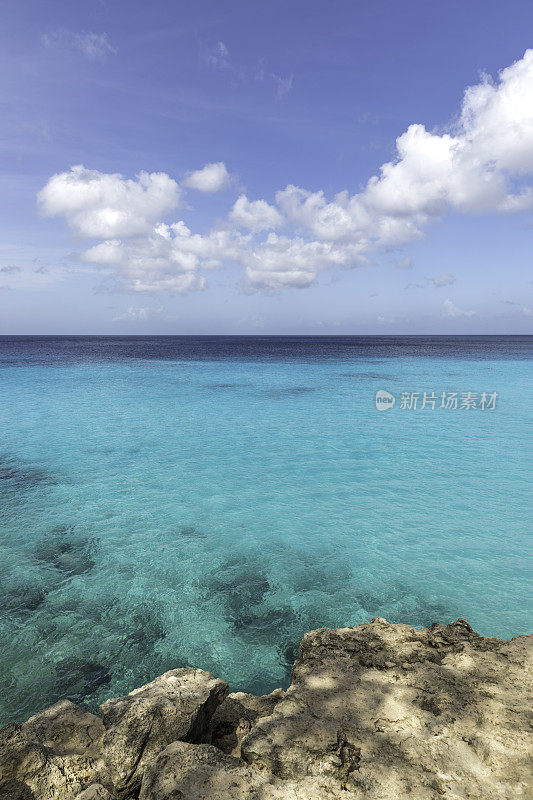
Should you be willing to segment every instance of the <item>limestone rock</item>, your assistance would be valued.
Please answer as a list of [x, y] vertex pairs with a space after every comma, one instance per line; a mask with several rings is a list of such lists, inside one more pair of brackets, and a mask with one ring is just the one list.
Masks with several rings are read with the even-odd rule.
[[509, 642], [477, 636], [463, 619], [446, 626], [436, 624], [422, 630], [378, 620], [345, 629], [312, 631], [304, 637], [292, 675], [293, 683], [268, 718], [259, 719], [242, 743], [242, 757], [251, 765], [285, 780], [300, 781], [312, 777], [324, 782], [324, 791], [339, 797], [370, 800], [388, 800], [415, 797], [419, 800], [458, 799], [508, 800], [527, 797], [532, 790], [527, 764], [529, 722], [526, 709], [531, 708], [531, 637], [517, 637]]
[[106, 731], [103, 742], [105, 762], [116, 791], [120, 796], [126, 796], [139, 786], [145, 766], [162, 750], [174, 740], [193, 742], [200, 740], [208, 727], [214, 711], [227, 695], [228, 687], [226, 683], [199, 669], [177, 669], [168, 672], [146, 685], [121, 698], [108, 700], [100, 708]]
[[213, 716], [211, 726], [211, 743], [225, 753], [237, 757], [241, 756], [241, 741], [250, 731], [254, 723], [260, 718], [269, 716], [273, 711], [276, 705], [284, 696], [283, 690], [278, 689], [270, 694], [258, 697], [254, 695], [239, 692], [230, 694], [217, 709]]
[[289, 689], [261, 697], [239, 693], [228, 695], [227, 684], [198, 669], [175, 669], [125, 696], [102, 704], [103, 721], [65, 700], [31, 717], [24, 725], [8, 725], [0, 730], [0, 800], [269, 800], [525, 800], [533, 795], [529, 756], [531, 726], [533, 637], [518, 637], [508, 642], [478, 636], [464, 620], [420, 630], [375, 619], [370, 623], [342, 629], [313, 631], [304, 637]]
[[[252, 768], [241, 760], [223, 753], [216, 747], [204, 744], [194, 745], [181, 742], [174, 742], [164, 750], [146, 768], [138, 800], [335, 800], [341, 797], [338, 793], [332, 794], [328, 786], [321, 779], [304, 777], [296, 781], [279, 779], [269, 773]], [[342, 800], [352, 800], [353, 796], [342, 793]]]
[[176, 741], [163, 750], [153, 762], [146, 768], [138, 800], [166, 800], [182, 798], [189, 800], [239, 800], [250, 797], [250, 790], [256, 781], [255, 772], [240, 760], [227, 755], [213, 746], [205, 744], [195, 745]]
[[24, 731], [33, 740], [38, 742], [51, 749], [65, 754], [74, 753], [97, 757], [101, 755], [102, 738], [105, 731], [103, 723], [100, 717], [90, 713], [67, 700], [63, 700], [40, 712], [31, 717], [23, 726]]
[[35, 715], [23, 725], [8, 725], [0, 730], [0, 800], [70, 800], [89, 784], [100, 778], [103, 770], [101, 751], [103, 724], [99, 718], [77, 707], [65, 700]]
[[75, 800], [116, 800], [101, 784], [93, 784], [76, 796]]

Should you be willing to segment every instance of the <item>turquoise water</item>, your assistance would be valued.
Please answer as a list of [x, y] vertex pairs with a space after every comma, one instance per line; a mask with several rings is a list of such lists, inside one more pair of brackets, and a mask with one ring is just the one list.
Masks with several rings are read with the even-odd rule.
[[[1, 596], [0, 721], [20, 720], [64, 695], [93, 707], [105, 698], [125, 693], [170, 668], [196, 665], [228, 680], [234, 690], [265, 692], [286, 684], [301, 634], [315, 627], [350, 625], [377, 616], [418, 626], [465, 617], [479, 633], [506, 638], [532, 630], [528, 599], [532, 456], [532, 339], [510, 339], [130, 339], [0, 339], [0, 590]], [[402, 391], [499, 392], [495, 410], [403, 410], [398, 400], [394, 408], [379, 414], [373, 400], [378, 388], [399, 396]]]

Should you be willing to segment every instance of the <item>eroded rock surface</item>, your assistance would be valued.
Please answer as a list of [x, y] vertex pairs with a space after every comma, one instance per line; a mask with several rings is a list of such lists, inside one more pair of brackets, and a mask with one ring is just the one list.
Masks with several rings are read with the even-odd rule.
[[126, 795], [139, 786], [145, 765], [171, 742], [178, 740], [193, 742], [201, 740], [217, 707], [228, 694], [228, 684], [199, 669], [177, 669], [168, 672], [146, 685], [121, 698], [108, 700], [100, 708], [106, 730], [103, 741], [104, 758], [113, 785], [119, 794]]
[[40, 742], [47, 747], [65, 754], [72, 753], [82, 754], [98, 758], [101, 754], [101, 744], [105, 729], [101, 718], [84, 710], [68, 700], [63, 700], [34, 715], [24, 725], [22, 730], [34, 740]]
[[139, 800], [160, 800], [174, 798], [183, 798], [189, 800], [202, 800], [206, 798], [213, 800], [225, 800], [249, 797], [250, 788], [255, 784], [255, 771], [239, 759], [229, 756], [213, 746], [205, 744], [195, 745], [176, 741], [163, 750], [147, 768], [143, 780]]
[[312, 631], [304, 637], [293, 672], [291, 687], [269, 717], [259, 720], [242, 742], [242, 756], [249, 764], [285, 779], [315, 776], [340, 796], [378, 800], [415, 797], [420, 800], [480, 798], [484, 800], [526, 798], [532, 790], [528, 754], [531, 719], [531, 637], [518, 637], [509, 642], [477, 636], [463, 619], [446, 626], [434, 625], [422, 630], [378, 620], [346, 629]]
[[[142, 784], [139, 800], [334, 800], [340, 795], [331, 793], [326, 783], [315, 778], [303, 777], [296, 780], [282, 780], [268, 772], [256, 769], [237, 758], [227, 755], [217, 748], [206, 744], [194, 745], [181, 742], [174, 742], [162, 752], [146, 769]], [[349, 797], [343, 792], [342, 798]]]
[[370, 623], [337, 630], [320, 629], [304, 636], [289, 689], [261, 697], [241, 693], [229, 694], [226, 683], [199, 669], [175, 669], [124, 697], [107, 701], [101, 706], [102, 720], [65, 700], [32, 717], [25, 725], [9, 725], [0, 730], [0, 800], [247, 800], [513, 800], [533, 798], [533, 782], [530, 763], [533, 637], [518, 637], [508, 642], [478, 636], [464, 620], [420, 630], [375, 619]]
[[104, 727], [100, 718], [77, 707], [69, 701], [62, 701], [33, 716], [24, 725], [8, 725], [0, 730], [0, 800], [71, 800], [87, 785], [97, 780], [105, 769], [101, 756], [101, 749]]

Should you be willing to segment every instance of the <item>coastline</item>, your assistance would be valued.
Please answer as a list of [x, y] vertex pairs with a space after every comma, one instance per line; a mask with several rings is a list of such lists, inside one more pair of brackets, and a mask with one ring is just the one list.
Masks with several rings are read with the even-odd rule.
[[520, 636], [508, 641], [480, 636], [462, 619], [448, 625], [433, 624], [421, 630], [375, 618], [369, 623], [332, 630], [324, 628], [305, 634], [292, 673], [290, 687], [261, 697], [230, 691], [226, 682], [200, 669], [174, 669], [122, 698], [105, 701], [98, 717], [64, 700], [36, 714], [22, 725], [9, 724], [0, 730], [0, 800], [186, 800], [376, 800], [439, 800], [525, 798], [533, 787], [528, 781], [528, 709], [532, 704], [531, 667], [533, 636]]
[[[524, 595], [530, 524], [530, 475], [531, 338], [484, 337], [482, 341], [459, 337], [261, 337], [38, 338], [0, 342], [1, 405], [0, 502], [3, 539], [0, 575], [0, 617], [5, 647], [0, 658], [0, 724], [20, 721], [63, 698], [97, 707], [108, 697], [118, 697], [172, 668], [197, 665], [244, 691], [259, 695], [288, 684], [296, 647], [306, 630], [355, 624], [376, 616], [421, 627], [465, 617], [480, 634], [506, 639], [529, 630], [532, 609]], [[486, 390], [500, 393], [495, 411], [420, 408], [424, 390]], [[374, 395], [385, 388], [398, 398], [393, 409], [379, 414]], [[401, 410], [402, 390], [420, 390], [419, 409]]]

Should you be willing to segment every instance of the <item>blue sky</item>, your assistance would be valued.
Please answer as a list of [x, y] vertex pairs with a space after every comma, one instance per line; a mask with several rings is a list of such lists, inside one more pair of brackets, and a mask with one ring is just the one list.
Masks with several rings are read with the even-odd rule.
[[533, 7], [530, 2], [479, 0], [440, 3], [414, 0], [306, 2], [139, 2], [135, 1], [4, 2], [1, 51], [0, 333], [532, 333], [533, 325], [532, 213], [533, 209], [533, 53]]

